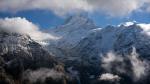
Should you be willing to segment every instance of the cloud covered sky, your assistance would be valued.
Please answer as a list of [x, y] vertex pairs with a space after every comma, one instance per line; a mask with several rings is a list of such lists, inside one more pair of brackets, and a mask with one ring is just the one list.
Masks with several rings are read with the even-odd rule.
[[1, 0], [0, 3], [0, 10], [3, 11], [16, 12], [24, 10], [41, 9], [46, 10], [50, 10], [54, 12], [55, 14], [59, 15], [63, 15], [68, 13], [77, 12], [85, 11], [86, 12], [95, 12], [95, 11], [99, 12], [103, 12], [109, 15], [114, 16], [122, 16], [127, 15], [135, 11], [137, 11], [150, 12], [149, 10], [150, 8], [150, 1], [148, 0], [123, 0], [125, 1], [119, 0], [86, 0], [31, 0]]
[[[59, 24], [63, 22], [62, 21], [61, 18], [69, 14], [75, 14], [84, 12], [88, 13], [91, 18], [97, 22], [95, 23], [101, 24], [118, 23], [122, 21], [129, 20], [131, 19], [132, 20], [139, 18], [140, 18], [139, 20], [140, 22], [142, 17], [143, 18], [145, 19], [141, 21], [145, 21], [148, 22], [147, 18], [149, 18], [150, 10], [150, 0], [108, 0], [0, 0], [0, 17], [13, 16], [19, 16], [26, 17], [32, 20], [36, 23], [41, 24], [38, 22], [42, 22], [41, 20], [49, 21], [49, 23], [50, 25], [43, 27], [47, 27], [51, 25], [54, 26], [55, 26]], [[44, 20], [40, 18], [38, 21], [34, 21], [33, 18], [33, 17], [37, 18], [41, 17], [45, 18]], [[50, 20], [48, 20], [44, 17], [49, 17]], [[47, 12], [43, 14], [43, 10]], [[22, 12], [24, 13], [28, 13], [26, 14], [22, 14]], [[27, 17], [31, 15], [32, 17]], [[42, 11], [41, 13], [41, 11], [38, 10], [42, 10]], [[56, 25], [52, 25], [55, 24], [57, 24]], [[37, 16], [40, 15], [42, 16]], [[53, 19], [50, 18], [55, 18]], [[100, 19], [102, 20], [97, 20]], [[52, 22], [53, 24], [50, 23]]]

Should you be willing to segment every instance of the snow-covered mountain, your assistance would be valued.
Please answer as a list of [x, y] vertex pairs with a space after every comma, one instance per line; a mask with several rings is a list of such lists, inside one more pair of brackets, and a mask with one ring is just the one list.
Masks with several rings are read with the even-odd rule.
[[140, 24], [135, 22], [131, 22], [123, 23], [117, 26], [112, 26], [110, 25], [104, 28], [100, 28], [95, 25], [92, 20], [91, 20], [86, 16], [80, 15], [72, 16], [67, 19], [65, 23], [50, 30], [47, 32], [59, 38], [54, 40], [50, 39], [43, 43], [49, 44], [44, 46], [43, 46], [38, 43], [32, 39], [29, 35], [6, 31], [0, 29], [0, 75], [5, 79], [3, 80], [9, 79], [15, 82], [14, 84], [19, 84], [17, 83], [22, 82], [25, 84], [36, 84], [40, 82], [40, 84], [84, 84], [149, 84], [150, 70], [150, 24]]
[[[141, 66], [140, 71], [146, 74], [145, 69], [147, 69], [149, 75], [149, 71], [150, 70], [145, 67], [150, 67], [145, 65], [142, 61], [142, 60], [148, 64], [149, 66], [150, 52], [149, 54], [150, 44], [150, 39], [149, 32], [150, 28], [149, 24], [141, 24], [134, 22], [129, 22], [123, 23], [117, 26], [111, 26], [111, 25], [104, 28], [100, 28], [94, 25], [92, 21], [86, 17], [80, 16], [72, 16], [67, 20], [65, 24], [58, 26], [49, 32], [62, 38], [56, 41], [58, 42], [55, 41], [55, 43], [50, 41], [50, 45], [48, 46], [48, 50], [61, 61], [65, 63], [67, 67], [68, 66], [73, 66], [77, 68], [80, 73], [85, 73], [81, 75], [82, 79], [85, 79], [90, 80], [91, 75], [93, 79], [94, 78], [97, 78], [98, 74], [97, 73], [102, 70], [103, 66], [101, 66], [103, 61], [103, 57], [108, 56], [110, 60], [119, 60], [116, 58], [112, 57], [112, 55], [119, 55], [123, 61], [119, 62], [119, 63], [124, 65], [119, 67], [125, 69], [125, 72], [130, 72], [128, 73], [135, 74], [132, 72], [136, 71], [132, 68], [139, 65], [140, 65], [141, 62]], [[135, 56], [135, 59], [130, 58], [131, 53], [133, 52], [133, 48], [135, 48], [136, 52], [135, 53], [139, 54], [139, 56]], [[117, 74], [121, 72], [121, 76], [123, 71], [119, 71], [118, 73], [118, 69], [117, 67], [113, 69], [117, 71], [112, 72], [116, 74]], [[119, 66], [118, 63], [111, 63], [115, 65], [111, 66], [117, 65]], [[133, 63], [133, 59], [135, 61], [137, 58], [137, 61]], [[87, 84], [87, 82], [82, 81], [83, 84], [85, 83]], [[108, 71], [104, 71], [105, 73]], [[109, 54], [112, 53], [114, 54]]]
[[67, 56], [67, 55], [70, 49], [74, 47], [83, 39], [92, 31], [90, 30], [97, 28], [93, 22], [93, 21], [88, 18], [86, 17], [88, 16], [78, 15], [74, 15], [76, 16], [72, 16], [67, 19], [63, 25], [58, 26], [55, 28], [49, 30], [49, 34], [50, 33], [60, 38], [59, 40], [50, 40], [49, 45], [50, 46], [47, 46], [49, 51], [53, 52], [51, 53], [54, 54], [56, 56], [61, 56], [65, 57], [70, 58], [68, 57]]
[[[37, 66], [37, 67], [41, 65], [39, 64], [43, 64], [40, 66], [53, 66], [53, 63], [57, 63], [52, 56], [50, 56], [48, 52], [39, 44], [37, 43], [33, 40], [27, 35], [23, 35], [16, 33], [11, 33], [3, 31], [0, 31], [0, 56], [3, 57], [4, 60], [9, 64], [10, 64], [16, 61], [16, 60], [20, 60], [23, 63], [24, 67], [28, 67], [32, 65], [34, 66], [38, 65]], [[53, 62], [49, 64], [45, 64], [49, 62], [51, 61]], [[35, 64], [32, 63], [34, 62]], [[37, 64], [36, 63], [37, 61]]]
[[[55, 52], [52, 54], [63, 54], [58, 56], [61, 56], [66, 57], [66, 55], [68, 60], [71, 55], [71, 58], [69, 59], [74, 59], [72, 58], [77, 57], [87, 54], [91, 59], [94, 55], [96, 58], [103, 54], [105, 54], [111, 51], [114, 51], [121, 54], [128, 53], [126, 52], [130, 53], [132, 49], [132, 47], [135, 47], [140, 53], [144, 54], [144, 52], [142, 48], [144, 47], [145, 50], [149, 50], [149, 35], [145, 32], [148, 32], [149, 31], [143, 28], [146, 28], [140, 25], [142, 24], [138, 24], [135, 22], [129, 22], [123, 23], [117, 26], [108, 26], [105, 28], [99, 28], [87, 17], [79, 15], [75, 15], [77, 16], [73, 16], [68, 19], [67, 19], [66, 23], [60, 26], [57, 26], [57, 28], [51, 29], [50, 32], [51, 33], [58, 36], [58, 37], [62, 37], [60, 39], [54, 42], [50, 41], [50, 45], [48, 46], [49, 50], [53, 51], [52, 49], [50, 48], [56, 49], [54, 51], [58, 51], [57, 50], [61, 53]], [[148, 56], [150, 53], [146, 51], [147, 53]]]
[[84, 57], [87, 59], [88, 58], [92, 60], [92, 58], [94, 63], [100, 55], [105, 54], [112, 51], [118, 54], [124, 55], [129, 54], [132, 52], [132, 47], [135, 47], [138, 53], [142, 55], [142, 57], [144, 56], [149, 58], [150, 52], [149, 54], [150, 44], [150, 36], [145, 33], [141, 33], [143, 32], [143, 29], [137, 24], [132, 24], [134, 25], [126, 26], [123, 25], [118, 27], [109, 26], [100, 30], [94, 31], [94, 32], [90, 34], [85, 38], [75, 47], [72, 49], [74, 50], [73, 55]]
[[96, 27], [92, 21], [85, 16], [81, 15], [75, 15], [77, 16], [72, 16], [67, 19], [64, 24], [65, 25], [57, 26], [57, 27], [50, 30], [48, 31], [51, 33], [61, 38], [60, 39], [60, 41], [56, 44], [59, 45], [59, 47], [71, 48], [75, 46], [79, 41], [89, 34], [89, 31], [96, 28]]

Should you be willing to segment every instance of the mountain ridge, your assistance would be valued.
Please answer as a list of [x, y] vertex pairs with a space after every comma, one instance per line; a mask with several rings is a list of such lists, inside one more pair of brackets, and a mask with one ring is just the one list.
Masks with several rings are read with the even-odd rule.
[[51, 40], [53, 39], [46, 40], [48, 45], [42, 45], [33, 40], [29, 35], [22, 34], [9, 32], [4, 31], [0, 30], [0, 74], [4, 79], [3, 81], [7, 82], [14, 81], [14, 84], [17, 84], [22, 82], [26, 84], [38, 84], [36, 83], [45, 84], [49, 83], [56, 84], [149, 84], [150, 71], [149, 67], [150, 61], [149, 53], [150, 45], [150, 33], [149, 35], [150, 28], [149, 24], [141, 24], [132, 22], [122, 23], [121, 25], [115, 26], [110, 25], [104, 28], [100, 28], [95, 25], [88, 17], [78, 16], [72, 17], [67, 22], [66, 24], [61, 25], [56, 28], [50, 29], [48, 32], [53, 35], [59, 37], [57, 40]]
[[[102, 58], [100, 57], [104, 57], [111, 52], [112, 52], [116, 55], [120, 55], [124, 57], [120, 59], [126, 60], [125, 59], [129, 62], [129, 63], [133, 61], [128, 57], [132, 53], [133, 47], [136, 49], [136, 53], [140, 54], [139, 55], [139, 58], [137, 58], [139, 61], [144, 60], [149, 60], [149, 57], [150, 53], [148, 52], [150, 48], [150, 43], [149, 45], [150, 37], [148, 31], [150, 28], [146, 28], [144, 27], [149, 25], [148, 24], [144, 24], [142, 25], [138, 23], [134, 22], [127, 22], [123, 23], [119, 24], [121, 25], [115, 26], [110, 25], [104, 28], [100, 28], [96, 26], [94, 26], [88, 30], [86, 30], [83, 32], [74, 32], [76, 33], [70, 32], [63, 36], [62, 34], [62, 39], [64, 38], [68, 38], [67, 39], [61, 40], [58, 41], [58, 46], [57, 44], [53, 45], [54, 44], [51, 45], [53, 49], [55, 48], [59, 48], [55, 50], [54, 49], [55, 52], [54, 52], [50, 49], [52, 52], [57, 58], [58, 59], [66, 64], [66, 66], [72, 66], [76, 68], [79, 72], [84, 74], [81, 75], [81, 79], [91, 80], [87, 77], [93, 76], [94, 75], [96, 79], [98, 75], [97, 73], [100, 73], [102, 68], [104, 68], [101, 66]], [[67, 28], [72, 31], [78, 31], [82, 31], [83, 28], [84, 30], [86, 26], [78, 25], [75, 27], [79, 27], [74, 30], [70, 24], [69, 28], [67, 25]], [[130, 73], [133, 74], [132, 67], [132, 63], [131, 65], [123, 61], [120, 62], [124, 64], [125, 67], [127, 64], [131, 67], [127, 68], [130, 70], [131, 69]], [[65, 29], [65, 25], [63, 25], [64, 28], [58, 26], [57, 29], [63, 31], [69, 31], [67, 30]], [[88, 82], [84, 82], [83, 80], [81, 82], [84, 84], [89, 84]], [[74, 38], [75, 38], [79, 41], [75, 41], [75, 44], [74, 42]], [[114, 63], [114, 64], [119, 66], [118, 64]], [[58, 33], [54, 31], [53, 33], [57, 33], [56, 34]], [[84, 32], [89, 33], [85, 35], [86, 34]], [[56, 51], [59, 50], [57, 51], [61, 53], [58, 53]], [[118, 71], [114, 72], [117, 73], [118, 73]], [[74, 34], [73, 36], [71, 35]], [[83, 72], [88, 72], [86, 73]]]

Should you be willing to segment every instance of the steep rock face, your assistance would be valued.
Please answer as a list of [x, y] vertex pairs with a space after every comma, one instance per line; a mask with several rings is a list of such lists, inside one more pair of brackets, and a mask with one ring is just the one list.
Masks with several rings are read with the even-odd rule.
[[58, 63], [52, 58], [54, 57], [50, 56], [48, 52], [40, 45], [31, 39], [29, 36], [25, 35], [21, 35], [16, 33], [0, 32], [0, 51], [1, 49], [0, 56], [6, 61], [8, 65], [16, 61], [21, 61], [19, 62], [23, 63], [24, 68], [28, 67], [32, 67], [32, 64], [34, 68], [38, 67], [37, 68], [41, 66], [51, 67], [55, 64]]

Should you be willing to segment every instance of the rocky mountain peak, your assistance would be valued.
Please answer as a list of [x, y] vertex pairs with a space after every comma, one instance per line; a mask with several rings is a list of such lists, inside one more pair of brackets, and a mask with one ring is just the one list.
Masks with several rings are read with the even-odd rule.
[[86, 15], [72, 15], [74, 16], [70, 16], [70, 17], [66, 19], [65, 24], [68, 25], [94, 25], [93, 21]]

